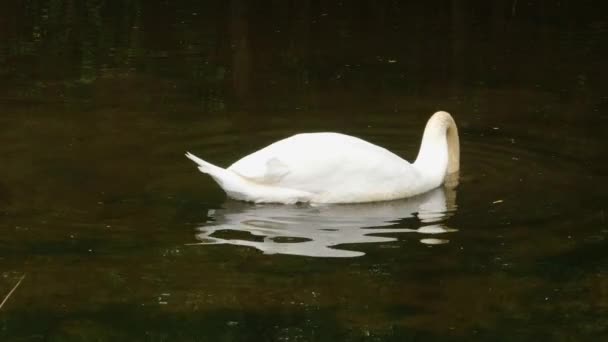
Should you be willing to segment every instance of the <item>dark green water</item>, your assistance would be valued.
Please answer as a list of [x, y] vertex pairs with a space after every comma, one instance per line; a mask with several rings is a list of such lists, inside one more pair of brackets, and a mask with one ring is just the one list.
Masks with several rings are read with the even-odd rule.
[[[453, 341], [521, 341], [543, 339], [555, 341], [598, 341], [608, 338], [608, 166], [606, 158], [608, 115], [608, 24], [606, 4], [597, 2], [452, 1], [434, 5], [408, 5], [391, 1], [344, 3], [325, 1], [204, 1], [28, 1], [2, 1], [0, 12], [0, 300], [4, 298], [24, 273], [25, 279], [0, 309], [0, 341]], [[262, 206], [230, 201], [210, 178], [200, 173], [182, 154], [187, 150], [223, 166], [276, 140], [304, 131], [336, 131], [355, 135], [385, 147], [410, 160], [415, 159], [425, 120], [438, 108], [453, 113], [461, 132], [462, 166], [458, 188], [444, 188], [411, 200], [356, 206]]]

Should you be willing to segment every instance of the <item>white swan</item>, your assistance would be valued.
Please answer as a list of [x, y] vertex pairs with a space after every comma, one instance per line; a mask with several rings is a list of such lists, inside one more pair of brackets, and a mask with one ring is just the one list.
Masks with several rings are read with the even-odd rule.
[[209, 174], [231, 198], [259, 203], [283, 203], [287, 204], [299, 202], [324, 203], [353, 203], [389, 200], [409, 197], [426, 192], [442, 185], [447, 176], [459, 171], [459, 141], [457, 128], [451, 114], [440, 110], [430, 118], [426, 125], [416, 161], [412, 164], [383, 148], [355, 137], [337, 133], [314, 133], [298, 134], [274, 143], [237, 161], [226, 170], [205, 161], [188, 152], [186, 156], [198, 164], [199, 171]]

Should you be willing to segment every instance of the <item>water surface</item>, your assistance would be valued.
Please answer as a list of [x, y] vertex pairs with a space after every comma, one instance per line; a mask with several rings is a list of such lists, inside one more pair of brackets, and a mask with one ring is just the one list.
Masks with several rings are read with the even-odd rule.
[[[4, 297], [24, 273], [26, 277], [0, 311], [0, 338], [4, 341], [226, 341], [537, 340], [601, 340], [608, 337], [608, 253], [606, 213], [608, 171], [605, 156], [608, 104], [605, 61], [608, 56], [606, 6], [588, 3], [526, 4], [520, 1], [472, 2], [443, 5], [404, 5], [393, 2], [269, 2], [219, 1], [174, 3], [136, 0], [117, 3], [109, 1], [27, 1], [0, 5], [0, 297]], [[219, 187], [182, 155], [188, 150], [222, 167], [272, 142], [298, 132], [336, 131], [357, 136], [385, 147], [410, 161], [415, 158], [425, 121], [438, 108], [453, 113], [461, 133], [462, 167], [458, 186], [441, 188], [413, 199], [355, 206], [257, 205], [228, 200]]]

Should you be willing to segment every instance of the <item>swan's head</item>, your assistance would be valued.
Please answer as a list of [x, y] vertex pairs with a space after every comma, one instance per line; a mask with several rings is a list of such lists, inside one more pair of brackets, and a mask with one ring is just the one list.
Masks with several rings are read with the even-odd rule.
[[[460, 151], [458, 131], [456, 124], [452, 116], [448, 113], [444, 111], [438, 111], [431, 116], [426, 125], [419, 155], [416, 163], [420, 160], [420, 164], [435, 165], [439, 154], [443, 155], [447, 152], [447, 165], [445, 177], [457, 173], [460, 166]], [[447, 143], [447, 151], [445, 150], [445, 143]]]

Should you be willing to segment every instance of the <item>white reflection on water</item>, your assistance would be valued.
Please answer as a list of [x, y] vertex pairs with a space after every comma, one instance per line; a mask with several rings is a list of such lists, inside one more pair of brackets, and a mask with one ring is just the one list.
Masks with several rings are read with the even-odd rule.
[[[375, 243], [395, 241], [396, 237], [378, 236], [376, 234], [415, 233], [424, 235], [421, 239], [421, 243], [437, 244], [446, 243], [450, 240], [436, 238], [436, 234], [441, 234], [456, 231], [447, 227], [443, 222], [456, 209], [454, 189], [442, 187], [419, 196], [403, 200], [363, 204], [339, 205], [261, 205], [232, 201], [227, 201], [222, 209], [210, 210], [208, 214], [212, 220], [197, 229], [196, 238], [203, 244], [227, 244], [253, 247], [267, 254], [285, 254], [318, 257], [356, 257], [366, 253], [333, 247], [346, 244]], [[224, 238], [216, 236], [236, 232], [253, 234], [252, 239]], [[410, 223], [417, 228], [399, 228], [390, 226], [402, 226]], [[402, 219], [411, 219], [404, 223]]]

